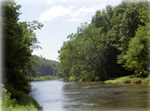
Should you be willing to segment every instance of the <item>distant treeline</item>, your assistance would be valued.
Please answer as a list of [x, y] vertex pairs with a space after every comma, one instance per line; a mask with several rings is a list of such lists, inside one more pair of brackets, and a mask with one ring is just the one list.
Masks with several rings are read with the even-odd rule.
[[51, 60], [46, 59], [42, 57], [39, 57], [35, 55], [33, 55], [33, 60], [34, 60], [32, 64], [32, 70], [33, 70], [31, 74], [33, 76], [44, 76], [49, 75], [54, 76], [58, 75], [59, 71], [59, 62]]
[[148, 48], [148, 42], [150, 39], [150, 26], [149, 17], [150, 11], [149, 6], [150, 8], [149, 2], [144, 1], [136, 2], [138, 1], [132, 2], [123, 2], [116, 7], [108, 6], [103, 10], [101, 11], [99, 10], [95, 12], [97, 13], [93, 16], [90, 24], [85, 23], [78, 27], [77, 32], [72, 34], [68, 35], [68, 39], [63, 45], [59, 52], [60, 64], [62, 76], [67, 80], [82, 81], [93, 81], [106, 80], [112, 78], [129, 75], [134, 75], [140, 77], [147, 77], [150, 69], [149, 65], [150, 57], [148, 52], [150, 52], [150, 48]]

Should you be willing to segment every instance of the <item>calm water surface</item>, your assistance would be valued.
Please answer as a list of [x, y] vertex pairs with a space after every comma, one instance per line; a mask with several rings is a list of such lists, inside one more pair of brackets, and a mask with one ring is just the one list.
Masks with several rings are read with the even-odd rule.
[[36, 99], [39, 104], [43, 107], [43, 111], [150, 111], [149, 106], [150, 101], [149, 99], [150, 85], [114, 85], [98, 83], [84, 83], [70, 82], [66, 82], [58, 80], [53, 80], [49, 81], [43, 81], [31, 82], [32, 89], [31, 96]]

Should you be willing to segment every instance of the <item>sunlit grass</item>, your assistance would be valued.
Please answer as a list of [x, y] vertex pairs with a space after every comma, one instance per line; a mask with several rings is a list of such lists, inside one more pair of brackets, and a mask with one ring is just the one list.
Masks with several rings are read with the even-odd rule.
[[35, 100], [31, 97], [27, 95], [23, 94], [21, 98], [22, 98], [21, 100], [23, 99], [24, 102], [20, 103], [18, 103], [20, 102], [15, 100], [17, 99], [12, 99], [10, 98], [11, 94], [4, 88], [2, 88], [2, 99], [0, 100], [1, 108], [2, 111], [40, 111], [41, 109], [41, 108]]
[[142, 78], [136, 77], [132, 75], [133, 76], [126, 76], [114, 79], [108, 80], [107, 79], [104, 83], [116, 84], [120, 83], [123, 84], [121, 83], [130, 84], [148, 84], [150, 80], [150, 77]]

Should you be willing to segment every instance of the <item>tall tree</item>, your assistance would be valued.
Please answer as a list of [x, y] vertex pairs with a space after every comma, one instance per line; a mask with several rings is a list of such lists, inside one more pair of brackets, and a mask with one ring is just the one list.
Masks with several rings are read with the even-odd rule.
[[37, 44], [38, 42], [35, 35], [34, 30], [39, 29], [43, 26], [43, 25], [35, 21], [28, 23], [30, 22], [19, 22], [19, 18], [20, 12], [19, 10], [21, 6], [16, 4], [15, 2], [5, 2], [2, 4], [3, 18], [3, 38], [5, 43], [4, 44], [5, 48], [4, 53], [5, 60], [3, 61], [5, 62], [4, 67], [4, 82], [5, 86], [12, 94], [12, 96], [15, 96], [13, 91], [16, 90], [21, 91], [25, 93], [29, 93], [30, 90], [29, 85], [28, 75], [30, 71], [31, 55], [33, 48], [37, 48], [38, 46]]

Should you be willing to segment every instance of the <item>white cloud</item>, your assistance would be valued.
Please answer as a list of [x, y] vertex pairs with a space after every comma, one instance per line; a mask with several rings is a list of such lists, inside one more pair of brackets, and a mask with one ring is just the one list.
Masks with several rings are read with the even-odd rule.
[[[53, 4], [58, 3], [56, 4], [60, 3], [64, 3], [68, 2], [66, 3], [79, 4], [83, 4], [81, 3], [88, 4], [100, 4], [107, 3], [111, 5], [111, 4], [116, 2], [117, 3], [122, 0], [113, 0], [115, 1], [111, 0], [14, 0], [18, 3], [33, 3], [31, 4], [39, 3], [37, 4], [41, 3], [48, 4]], [[1, 1], [6, 1], [4, 0], [0, 0]]]
[[[60, 3], [68, 2], [69, 3], [76, 3], [74, 4], [78, 3], [77, 4], [83, 3], [87, 4], [91, 4], [95, 3], [93, 4], [98, 3], [110, 3], [113, 1], [111, 0], [47, 0], [48, 5], [49, 4]], [[113, 2], [118, 1], [116, 0]], [[117, 0], [119, 1], [121, 0]]]
[[50, 4], [58, 2], [66, 2], [70, 0], [48, 0], [48, 4]]
[[53, 2], [53, 0], [48, 0], [48, 4], [52, 4]]
[[79, 18], [74, 18], [76, 17], [69, 19], [69, 22], [81, 22], [81, 19]]
[[46, 0], [14, 0], [18, 3], [35, 3], [33, 4], [38, 3], [46, 3], [48, 1]]
[[89, 14], [93, 14], [93, 16], [96, 11], [97, 10], [102, 9], [106, 6], [104, 5], [97, 5], [89, 7], [79, 7], [79, 8], [74, 6], [74, 9], [73, 6], [68, 7], [58, 6], [55, 5], [53, 6], [49, 9], [44, 12], [40, 15], [40, 22], [51, 21], [59, 17], [67, 16], [70, 18], [68, 18], [70, 22], [81, 22], [84, 18], [85, 17], [89, 15]]
[[93, 7], [85, 8], [86, 7], [82, 7], [76, 10], [75, 11], [73, 15], [71, 16], [76, 17], [83, 15], [85, 15], [94, 11], [95, 11]]
[[100, 9], [104, 8], [105, 7], [101, 5], [99, 6], [86, 7], [82, 7], [80, 8], [75, 10], [71, 15], [71, 19], [68, 21], [73, 22], [78, 22], [82, 21], [83, 18], [84, 20], [84, 16], [85, 17], [92, 13], [94, 15], [95, 12]]
[[68, 8], [60, 6], [52, 6], [52, 7], [44, 12], [40, 15], [40, 21], [42, 22], [46, 21], [50, 21], [57, 18], [62, 16], [69, 15], [72, 11], [72, 7], [68, 7]]

